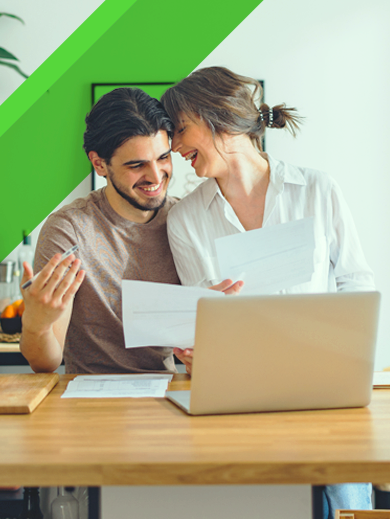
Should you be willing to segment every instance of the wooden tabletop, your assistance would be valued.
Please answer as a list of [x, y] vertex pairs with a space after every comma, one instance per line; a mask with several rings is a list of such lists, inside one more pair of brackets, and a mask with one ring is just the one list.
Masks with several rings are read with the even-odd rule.
[[[72, 376], [64, 375], [57, 386], [31, 415], [0, 415], [0, 486], [59, 486], [70, 485], [91, 486], [114, 485], [241, 484], [327, 484], [341, 482], [371, 481], [375, 483], [390, 482], [390, 390], [374, 390], [372, 403], [368, 408], [190, 417], [166, 399], [59, 399]], [[188, 375], [177, 375], [169, 389], [185, 389], [189, 387]]]

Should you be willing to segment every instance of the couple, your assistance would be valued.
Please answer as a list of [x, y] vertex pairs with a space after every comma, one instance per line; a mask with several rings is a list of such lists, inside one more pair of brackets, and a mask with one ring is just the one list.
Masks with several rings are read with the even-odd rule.
[[[98, 175], [107, 177], [107, 187], [74, 202], [49, 217], [40, 234], [34, 268], [43, 272], [23, 294], [26, 308], [23, 318], [22, 351], [35, 371], [52, 371], [59, 366], [64, 352], [66, 371], [72, 373], [117, 373], [174, 370], [172, 349], [157, 347], [125, 349], [121, 319], [121, 279], [130, 279], [211, 287], [229, 294], [240, 290], [241, 282], [220, 281], [215, 257], [214, 240], [218, 237], [313, 216], [316, 242], [315, 269], [311, 282], [294, 287], [287, 292], [325, 292], [329, 290], [370, 290], [374, 288], [372, 274], [366, 263], [350, 213], [337, 184], [328, 175], [309, 169], [295, 167], [276, 160], [261, 152], [261, 139], [266, 127], [297, 129], [299, 119], [294, 110], [281, 105], [271, 109], [266, 105], [257, 106], [258, 85], [256, 81], [239, 76], [219, 66], [195, 72], [165, 93], [161, 104], [139, 90], [119, 89], [104, 96], [87, 116], [84, 148]], [[171, 150], [190, 160], [198, 176], [209, 179], [181, 202], [165, 196], [172, 171]], [[369, 508], [370, 485], [327, 486], [325, 491], [332, 508]], [[176, 354], [191, 371], [192, 350], [175, 350]], [[75, 244], [79, 244], [79, 252], [60, 263], [60, 254]], [[33, 277], [31, 268], [26, 265], [22, 283]]]

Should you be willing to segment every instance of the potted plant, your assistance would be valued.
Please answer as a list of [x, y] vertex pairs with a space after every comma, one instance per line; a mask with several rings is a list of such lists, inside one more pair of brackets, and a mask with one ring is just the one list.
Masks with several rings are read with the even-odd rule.
[[[23, 72], [15, 62], [15, 61], [19, 61], [17, 57], [10, 52], [0, 46], [0, 65], [6, 66], [13, 69], [25, 78], [29, 76]], [[7, 13], [0, 12], [0, 17], [4, 16], [15, 19], [19, 21], [24, 24], [24, 21], [19, 17], [15, 15]]]

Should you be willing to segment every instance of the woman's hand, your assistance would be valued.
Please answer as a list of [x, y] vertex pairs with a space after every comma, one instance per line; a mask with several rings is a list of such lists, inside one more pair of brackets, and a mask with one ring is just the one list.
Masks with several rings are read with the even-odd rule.
[[231, 279], [226, 279], [220, 283], [208, 288], [211, 290], [219, 291], [225, 293], [225, 295], [234, 295], [239, 293], [244, 284], [244, 282], [242, 281], [238, 281], [234, 283]]
[[191, 348], [182, 349], [178, 348], [173, 348], [173, 352], [181, 362], [185, 365], [187, 373], [191, 376], [192, 369], [193, 353], [193, 349]]

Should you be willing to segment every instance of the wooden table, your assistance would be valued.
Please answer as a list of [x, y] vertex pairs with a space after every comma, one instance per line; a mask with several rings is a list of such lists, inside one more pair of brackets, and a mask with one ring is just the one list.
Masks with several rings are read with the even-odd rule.
[[[245, 484], [326, 484], [342, 482], [372, 481], [378, 483], [390, 481], [390, 390], [374, 390], [372, 404], [367, 408], [337, 410], [267, 413], [236, 415], [189, 417], [166, 399], [59, 399], [72, 375], [63, 375], [55, 389], [31, 415], [0, 415], [0, 486], [51, 486], [78, 485], [83, 486], [128, 485]], [[170, 389], [184, 389], [190, 387], [187, 375], [176, 375]]]

